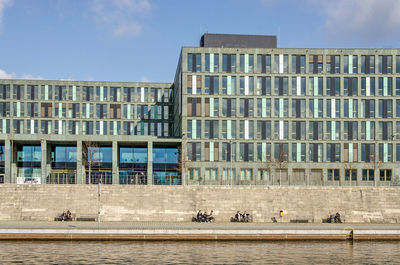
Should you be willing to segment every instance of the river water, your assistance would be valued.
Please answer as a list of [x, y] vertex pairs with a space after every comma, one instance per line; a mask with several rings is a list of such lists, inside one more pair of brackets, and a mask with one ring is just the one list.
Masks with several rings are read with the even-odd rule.
[[373, 241], [355, 242], [335, 241], [329, 242], [323, 241], [310, 241], [296, 242], [292, 241], [278, 242], [212, 242], [208, 243], [198, 242], [151, 242], [103, 241], [99, 242], [89, 241], [0, 241], [0, 264], [400, 264], [400, 242], [388, 241]]

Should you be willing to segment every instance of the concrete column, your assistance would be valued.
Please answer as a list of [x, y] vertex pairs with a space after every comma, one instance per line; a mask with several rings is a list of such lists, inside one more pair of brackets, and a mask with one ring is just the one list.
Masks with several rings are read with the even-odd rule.
[[76, 184], [84, 184], [84, 180], [85, 178], [83, 176], [84, 172], [82, 164], [82, 152], [83, 154], [82, 146], [82, 142], [83, 141], [79, 140], [77, 142], [77, 151], [76, 172]]
[[205, 181], [205, 169], [203, 166], [200, 168], [200, 172], [199, 185], [204, 185]]
[[[249, 184], [252, 185], [257, 185], [258, 175], [258, 168], [260, 168], [256, 165], [254, 166], [253, 167], [253, 183]], [[218, 170], [220, 170], [219, 168]]]
[[[378, 65], [379, 67], [379, 60], [378, 62], [379, 57], [375, 55], [370, 55], [374, 57], [375, 66], [374, 64], [375, 68], [375, 73], [378, 73], [379, 69]], [[376, 79], [378, 79], [377, 77]]]
[[41, 183], [44, 184], [46, 183], [47, 171], [47, 142], [45, 139], [41, 139]]
[[[187, 185], [188, 181], [188, 177], [187, 164], [187, 146], [186, 135], [184, 135], [182, 140], [181, 147], [180, 159], [181, 167], [180, 165], [181, 173], [182, 185]], [[222, 152], [222, 146], [220, 149], [220, 152]]]
[[[379, 172], [379, 167], [375, 167], [377, 168], [374, 168], [374, 186], [378, 186]], [[375, 152], [374, 157], [376, 161], [379, 161], [379, 145], [377, 142], [375, 145]], [[376, 133], [377, 131], [376, 127], [378, 127], [377, 124], [378, 126], [377, 121], [375, 125]]]
[[[201, 54], [201, 72], [205, 72], [205, 55], [203, 54]], [[203, 85], [202, 88], [204, 87]]]
[[153, 142], [151, 141], [149, 141], [147, 147], [148, 150], [147, 151], [148, 156], [147, 167], [147, 185], [152, 185], [153, 183], [153, 162], [152, 158], [153, 150], [152, 152], [153, 146]]
[[[291, 183], [291, 178], [290, 180], [292, 173], [292, 166], [288, 163], [286, 164], [287, 174], [288, 180], [287, 185], [290, 185]], [[292, 148], [292, 143], [288, 143], [288, 162], [292, 161], [291, 160]], [[288, 138], [290, 139], [291, 137], [291, 128], [290, 129], [288, 128], [290, 133]], [[288, 126], [290, 127], [292, 126]], [[296, 161], [295, 163], [297, 163]]]
[[50, 145], [48, 143], [47, 147], [47, 151], [46, 155], [47, 159], [46, 168], [47, 175], [46, 177], [50, 175], [51, 173], [52, 160], [51, 155], [52, 150]]
[[17, 183], [17, 178], [18, 174], [17, 169], [17, 149], [14, 141], [11, 141], [11, 176], [11, 183]]
[[327, 185], [328, 180], [327, 179], [327, 171], [322, 168], [323, 180], [323, 186]]
[[[357, 95], [361, 95], [361, 79], [360, 77], [357, 81]], [[361, 108], [361, 99], [359, 99], [358, 106], [358, 118], [360, 117], [360, 113], [359, 111]], [[358, 59], [361, 60], [361, 59], [362, 58]]]
[[[239, 142], [235, 141], [237, 142], [232, 142], [232, 144], [235, 143], [235, 149], [232, 149], [235, 155], [235, 160], [232, 160], [232, 172], [231, 170], [230, 173], [232, 175], [229, 175], [233, 178], [232, 181], [233, 185], [238, 185], [239, 178], [237, 177], [239, 176], [238, 167], [235, 166], [236, 163], [234, 162], [238, 161], [239, 154], [238, 152], [239, 146]], [[239, 125], [238, 127], [237, 125], [237, 132], [238, 132]], [[239, 134], [235, 134], [237, 135]], [[232, 157], [230, 158], [232, 159]]]
[[[344, 162], [344, 145], [343, 143], [339, 143], [340, 149], [340, 163], [343, 164]], [[341, 138], [343, 135], [343, 131], [341, 131], [340, 134]], [[343, 126], [344, 128], [343, 123], [342, 121], [341, 128], [342, 130]], [[341, 177], [341, 174], [340, 175]]]
[[[340, 186], [344, 186], [346, 185], [345, 176], [345, 170], [344, 168], [340, 168], [339, 171], [340, 180], [339, 183]], [[350, 174], [350, 178], [351, 180], [351, 176]], [[350, 184], [350, 181], [349, 182]]]
[[[327, 175], [326, 170], [323, 170], [327, 167], [322, 167], [322, 172], [323, 176], [322, 181], [323, 181], [322, 185], [325, 186], [327, 182]], [[327, 150], [326, 152], [327, 148], [327, 143], [323, 143], [323, 151], [324, 149], [323, 156], [323, 161], [325, 161], [325, 163], [330, 163], [330, 161], [327, 161], [326, 156]], [[324, 130], [325, 132], [325, 129]]]
[[5, 177], [4, 183], [12, 183], [11, 170], [11, 162], [12, 154], [11, 152], [13, 151], [11, 147], [11, 141], [9, 140], [5, 140], [5, 151], [4, 149], [5, 155]]
[[340, 73], [344, 73], [344, 58], [343, 53], [341, 53], [339, 59], [340, 57]]
[[357, 173], [357, 177], [356, 186], [361, 186], [362, 180], [362, 167], [361, 165], [357, 165], [356, 167]]
[[[202, 142], [200, 144], [200, 150], [201, 148], [200, 154], [201, 152], [200, 161], [205, 161], [205, 144], [206, 143]], [[197, 160], [196, 162], [198, 162]], [[196, 147], [197, 149], [197, 146]]]
[[112, 184], [114, 185], [119, 184], [119, 180], [118, 163], [118, 143], [117, 141], [113, 141], [112, 144]]

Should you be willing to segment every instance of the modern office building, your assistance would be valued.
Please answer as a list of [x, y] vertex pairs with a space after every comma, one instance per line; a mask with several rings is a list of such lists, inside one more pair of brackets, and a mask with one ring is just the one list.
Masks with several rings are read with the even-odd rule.
[[400, 49], [315, 49], [277, 48], [276, 36], [205, 34], [200, 41], [200, 47], [182, 47], [174, 83], [130, 83], [20, 80], [0, 80], [0, 183], [93, 184], [100, 180], [105, 184], [171, 185], [397, 185], [400, 173]]

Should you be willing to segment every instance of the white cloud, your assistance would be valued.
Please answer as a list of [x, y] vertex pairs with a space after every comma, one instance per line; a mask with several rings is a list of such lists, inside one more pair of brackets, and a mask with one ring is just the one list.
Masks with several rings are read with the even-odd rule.
[[140, 83], [141, 82], [150, 82], [149, 78], [145, 77], [147, 76], [142, 76], [141, 79]]
[[17, 75], [17, 74], [13, 72], [14, 73], [8, 73], [5, 71], [1, 69], [0, 70], [0, 79], [19, 79], [36, 80], [43, 80], [44, 78], [40, 76], [35, 76], [31, 74], [25, 74]]
[[96, 20], [110, 27], [114, 37], [129, 37], [136, 36], [140, 35], [142, 29], [142, 25], [138, 21], [138, 19], [147, 16], [150, 12], [152, 8], [151, 4], [149, 0], [92, 0], [92, 10], [96, 18]]
[[8, 73], [1, 69], [0, 70], [0, 79], [16, 79], [16, 73]]
[[4, 9], [8, 6], [11, 6], [13, 2], [13, 0], [0, 0], [0, 29], [2, 28], [3, 22]]
[[142, 26], [138, 24], [133, 22], [134, 23], [126, 24], [122, 24], [116, 27], [113, 32], [115, 37], [130, 36], [136, 36], [140, 35], [141, 29], [142, 31]]
[[334, 1], [328, 0], [309, 0], [309, 4], [316, 4], [321, 8], [323, 17], [325, 20], [322, 29], [326, 34], [332, 38], [343, 37], [348, 36], [354, 39], [359, 39], [369, 41], [380, 41], [384, 38], [390, 37], [398, 34], [398, 30], [400, 26], [400, 0], [338, 0]]
[[151, 5], [149, 1], [147, 0], [113, 0], [111, 1], [118, 9], [138, 13], [146, 13], [150, 11], [151, 7]]
[[43, 80], [44, 78], [40, 76], [35, 76], [31, 74], [22, 74], [20, 78], [17, 79], [21, 79], [36, 80]]

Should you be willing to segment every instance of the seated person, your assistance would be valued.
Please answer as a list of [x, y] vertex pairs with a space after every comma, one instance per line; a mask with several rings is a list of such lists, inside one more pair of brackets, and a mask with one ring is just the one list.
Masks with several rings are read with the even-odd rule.
[[339, 213], [337, 212], [334, 218], [335, 223], [342, 223], [341, 218]]
[[199, 210], [196, 217], [197, 217], [197, 221], [200, 221], [201, 220], [203, 215], [201, 211], [202, 210]]
[[241, 215], [240, 211], [236, 211], [238, 212], [235, 214], [235, 221], [238, 222], [241, 220]]
[[327, 222], [328, 220], [328, 223], [333, 223], [335, 219], [335, 215], [331, 214], [330, 213], [330, 217], [329, 215]]
[[210, 215], [207, 215], [206, 218], [206, 222], [212, 222], [210, 221], [214, 220], [213, 214], [213, 210], [211, 210]]
[[245, 211], [244, 210], [243, 216], [242, 220], [243, 218], [243, 222], [248, 222], [249, 220], [249, 214]]
[[59, 216], [59, 220], [64, 221], [66, 217], [66, 213], [64, 210], [63, 213]]
[[70, 211], [71, 210], [67, 210], [66, 215], [66, 220], [72, 220], [72, 215]]
[[205, 212], [203, 213], [201, 221], [206, 222], [207, 220], [207, 215], [208, 217], [207, 211], [203, 211]]

